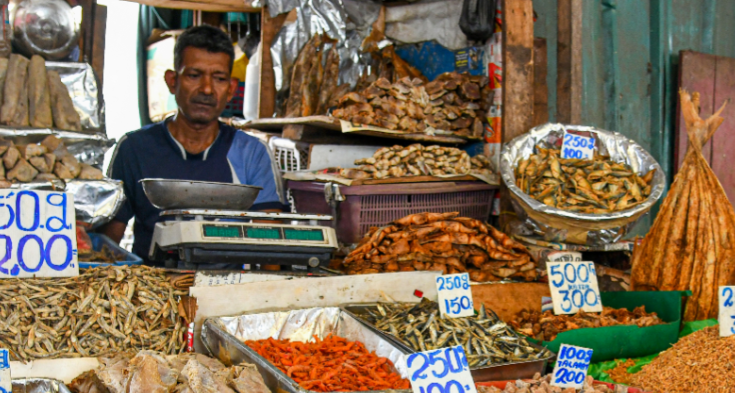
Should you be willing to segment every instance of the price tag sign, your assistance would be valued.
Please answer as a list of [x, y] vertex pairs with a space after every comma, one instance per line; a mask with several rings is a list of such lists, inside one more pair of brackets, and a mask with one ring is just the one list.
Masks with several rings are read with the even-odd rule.
[[477, 393], [475, 385], [470, 372], [466, 356], [462, 346], [445, 348], [411, 354], [407, 356], [407, 365], [411, 385], [414, 393]]
[[594, 157], [595, 143], [595, 138], [582, 136], [569, 133], [564, 133], [563, 143], [561, 151], [562, 153], [561, 158], [566, 159], [591, 159]]
[[8, 349], [0, 349], [0, 393], [12, 393], [12, 381], [11, 372], [8, 353]]
[[0, 278], [19, 277], [65, 277], [78, 275], [76, 226], [73, 196], [63, 192], [28, 190], [2, 189], [0, 193]]
[[720, 337], [726, 337], [735, 334], [735, 286], [719, 286], [719, 321]]
[[465, 317], [474, 315], [474, 309], [469, 281], [469, 277], [468, 273], [455, 274], [438, 276], [436, 280], [438, 296], [438, 301], [440, 308], [441, 316], [453, 318]]
[[578, 389], [582, 388], [589, 366], [592, 356], [594, 350], [591, 349], [562, 344], [557, 359], [552, 376], [551, 386], [555, 386], [565, 388], [573, 388]]
[[593, 262], [547, 262], [547, 270], [550, 290], [551, 292], [555, 314], [572, 314], [577, 313], [580, 309], [589, 312], [601, 312], [603, 308], [601, 303], [595, 267]]
[[553, 262], [575, 262], [582, 261], [582, 255], [580, 252], [572, 251], [555, 251], [548, 254], [547, 260]]

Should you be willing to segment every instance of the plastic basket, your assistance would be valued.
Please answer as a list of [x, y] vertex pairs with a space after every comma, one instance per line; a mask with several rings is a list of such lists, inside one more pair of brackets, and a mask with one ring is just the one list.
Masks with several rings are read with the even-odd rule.
[[[94, 251], [100, 251], [104, 245], [107, 245], [113, 252], [119, 256], [121, 260], [117, 261], [114, 265], [142, 265], [143, 261], [139, 256], [127, 251], [116, 244], [108, 237], [104, 235], [95, 233], [88, 233], [89, 237], [92, 242], [92, 247]], [[113, 265], [108, 263], [100, 262], [79, 262], [79, 268], [87, 268]]]
[[269, 139], [269, 146], [273, 153], [277, 164], [282, 172], [290, 172], [304, 170], [308, 168], [309, 148], [309, 144], [301, 142], [297, 142], [284, 138], [274, 137]]
[[236, 117], [243, 117], [244, 94], [245, 92], [245, 83], [240, 81], [233, 97], [227, 104], [221, 116], [221, 117], [225, 118]]
[[[493, 198], [497, 187], [479, 182], [432, 182], [428, 183], [411, 183], [352, 186], [339, 186], [340, 193], [346, 198], [337, 206], [337, 220], [335, 224], [338, 240], [343, 243], [357, 243], [372, 226], [381, 226], [410, 214], [429, 212], [459, 212], [461, 216], [473, 218], [484, 221], [488, 219]], [[297, 212], [303, 214], [334, 214], [326, 200], [324, 190], [326, 183], [288, 181], [287, 185], [294, 199], [294, 205]]]

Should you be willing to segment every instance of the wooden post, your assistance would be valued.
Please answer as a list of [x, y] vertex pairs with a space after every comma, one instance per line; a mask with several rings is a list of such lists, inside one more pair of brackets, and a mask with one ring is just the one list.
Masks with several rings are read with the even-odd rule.
[[107, 8], [105, 5], [95, 4], [94, 11], [94, 20], [93, 24], [94, 36], [94, 40], [92, 48], [91, 64], [99, 80], [100, 86], [97, 87], [101, 93], [104, 80], [104, 59], [106, 30], [107, 12]]
[[582, 70], [582, 0], [558, 0], [557, 6], [558, 10], [557, 57], [557, 122], [571, 124], [581, 124]]
[[534, 115], [533, 126], [535, 126], [547, 123], [549, 119], [548, 104], [548, 95], [547, 74], [548, 70], [547, 57], [547, 43], [545, 38], [536, 37], [534, 41]]
[[266, 7], [263, 7], [261, 13], [261, 33], [260, 94], [258, 104], [258, 112], [260, 118], [269, 118], [273, 116], [275, 109], [275, 100], [276, 96], [275, 81], [275, 77], [270, 49], [276, 34], [279, 32], [285, 21], [288, 13], [281, 14], [272, 19]]
[[[508, 143], [516, 137], [526, 132], [533, 126], [534, 112], [533, 88], [534, 68], [533, 54], [534, 50], [533, 21], [533, 7], [532, 0], [503, 0], [502, 8], [503, 24], [503, 48], [502, 123], [502, 143]], [[512, 218], [513, 212], [508, 189], [502, 185], [501, 192], [500, 228], [504, 230]]]

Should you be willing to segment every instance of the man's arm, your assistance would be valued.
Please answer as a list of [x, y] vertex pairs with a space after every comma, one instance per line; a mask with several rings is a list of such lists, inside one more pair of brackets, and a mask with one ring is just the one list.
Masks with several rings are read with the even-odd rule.
[[99, 232], [105, 235], [114, 241], [114, 242], [119, 244], [122, 239], [124, 235], [125, 230], [127, 226], [127, 222], [124, 222], [114, 219], [100, 228]]

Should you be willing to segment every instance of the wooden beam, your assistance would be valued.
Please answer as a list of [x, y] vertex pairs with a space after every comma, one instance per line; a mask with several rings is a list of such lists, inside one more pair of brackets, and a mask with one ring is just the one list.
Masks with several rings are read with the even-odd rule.
[[263, 7], [261, 14], [261, 26], [260, 81], [260, 93], [258, 105], [259, 118], [268, 118], [272, 117], [275, 111], [275, 101], [276, 97], [275, 80], [275, 76], [270, 49], [273, 41], [276, 35], [280, 30], [290, 13], [281, 14], [272, 19], [266, 7]]
[[582, 0], [558, 0], [557, 6], [558, 10], [557, 57], [557, 122], [569, 124], [581, 124], [582, 69]]
[[[533, 90], [534, 66], [533, 56], [534, 48], [533, 23], [533, 7], [532, 0], [503, 0], [502, 6], [503, 28], [503, 34], [502, 99], [502, 142], [507, 143], [527, 131], [533, 126], [534, 110]], [[501, 190], [501, 199], [500, 226], [504, 231], [513, 217], [513, 212], [507, 187], [503, 186]]]
[[134, 2], [146, 5], [164, 8], [183, 9], [217, 12], [260, 12], [261, 7], [251, 7], [252, 2], [247, 0], [210, 0], [204, 1], [182, 0], [125, 0], [127, 1]]
[[93, 27], [94, 17], [94, 9], [96, 4], [96, 0], [79, 0], [79, 4], [82, 8], [82, 17], [80, 39], [80, 62], [91, 63], [94, 40], [94, 31]]
[[94, 23], [93, 21], [94, 40], [92, 49], [91, 64], [99, 80], [100, 85], [98, 87], [101, 92], [104, 81], [104, 66], [105, 44], [106, 31], [107, 11], [107, 7], [96, 3], [94, 11]]
[[533, 57], [534, 63], [534, 115], [533, 126], [535, 126], [547, 123], [549, 119], [548, 104], [548, 95], [547, 74], [548, 70], [547, 51], [547, 43], [545, 38], [536, 37], [534, 40], [534, 53]]

